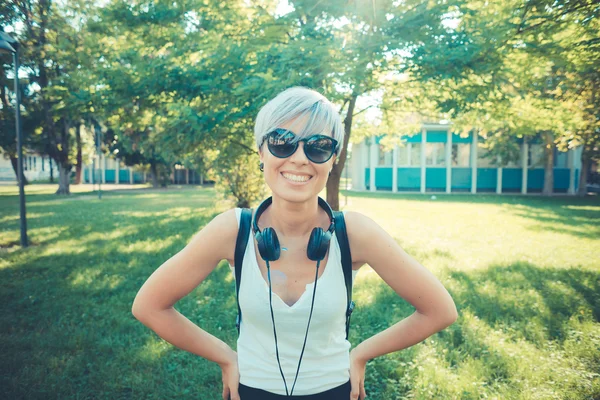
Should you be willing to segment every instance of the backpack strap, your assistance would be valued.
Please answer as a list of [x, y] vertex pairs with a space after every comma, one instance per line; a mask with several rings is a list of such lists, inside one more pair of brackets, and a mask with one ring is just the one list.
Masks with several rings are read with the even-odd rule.
[[248, 208], [242, 208], [241, 210], [240, 221], [234, 256], [235, 268], [236, 299], [238, 309], [238, 313], [236, 319], [236, 326], [239, 334], [242, 314], [239, 302], [239, 294], [241, 278], [243, 260], [248, 241], [252, 215], [252, 210]]
[[352, 287], [353, 283], [352, 276], [352, 260], [343, 212], [339, 211], [334, 211], [333, 213], [335, 221], [335, 231], [341, 252], [341, 260], [347, 294], [346, 328], [346, 339], [348, 339], [350, 321], [350, 317], [355, 306], [355, 304], [352, 300]]

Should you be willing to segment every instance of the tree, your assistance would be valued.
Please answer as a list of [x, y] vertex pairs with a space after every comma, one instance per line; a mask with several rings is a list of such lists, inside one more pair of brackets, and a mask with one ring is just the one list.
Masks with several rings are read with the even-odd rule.
[[59, 187], [56, 194], [69, 194], [70, 173], [75, 156], [71, 151], [78, 127], [84, 114], [88, 112], [89, 103], [86, 94], [89, 89], [88, 61], [90, 59], [84, 50], [92, 48], [84, 43], [88, 37], [84, 29], [84, 15], [91, 16], [93, 8], [80, 0], [67, 3], [54, 4], [49, 0], [23, 0], [12, 3], [8, 8], [20, 18], [24, 28], [20, 38], [23, 50], [23, 67], [29, 71], [30, 95], [25, 98], [27, 114], [36, 118], [30, 120], [36, 124], [31, 127], [28, 142], [28, 146], [50, 156], [59, 167]]
[[[441, 47], [422, 47], [412, 61], [411, 73], [417, 80], [434, 82], [436, 86], [447, 90], [428, 92], [436, 100], [439, 111], [447, 113], [460, 128], [481, 133], [492, 140], [489, 144], [505, 162], [512, 152], [508, 144], [516, 137], [526, 138], [540, 136], [544, 139], [546, 156], [544, 194], [551, 194], [553, 186], [553, 151], [556, 144], [561, 144], [562, 149], [573, 148], [582, 142], [576, 132], [595, 132], [593, 127], [584, 128], [580, 96], [582, 83], [591, 77], [583, 78], [576, 66], [582, 54], [591, 55], [598, 41], [597, 8], [589, 2], [523, 1], [519, 0], [488, 4], [484, 1], [457, 2], [451, 16], [457, 28], [450, 30], [449, 39], [443, 36], [438, 39], [446, 45]], [[581, 52], [584, 43], [589, 48], [588, 52]]]

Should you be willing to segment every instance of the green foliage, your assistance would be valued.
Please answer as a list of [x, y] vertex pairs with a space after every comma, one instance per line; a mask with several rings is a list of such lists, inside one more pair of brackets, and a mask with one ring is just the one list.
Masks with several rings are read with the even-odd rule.
[[254, 206], [268, 195], [268, 189], [264, 180], [263, 174], [259, 169], [259, 157], [255, 154], [240, 153], [234, 152], [230, 153], [226, 153], [219, 155], [213, 166], [216, 179], [215, 188], [220, 194], [222, 198], [226, 198], [233, 199], [236, 207], [248, 208]]
[[[588, 1], [520, 0], [493, 2], [482, 0], [349, 2], [340, 0], [323, 2], [294, 0], [288, 13], [277, 15], [278, 1], [247, 2], [242, 0], [223, 2], [202, 0], [137, 2], [113, 0], [100, 5], [79, 0], [70, 2], [32, 2], [34, 15], [47, 7], [44, 17], [21, 15], [15, 6], [8, 6], [0, 21], [13, 26], [20, 18], [26, 27], [19, 38], [24, 44], [23, 64], [42, 91], [26, 89], [24, 116], [29, 146], [48, 154], [69, 168], [73, 161], [71, 126], [94, 119], [103, 126], [106, 146], [132, 162], [151, 158], [168, 168], [178, 162], [193, 163], [210, 175], [208, 157], [211, 150], [241, 157], [251, 147], [253, 121], [260, 107], [282, 90], [297, 84], [317, 89], [338, 105], [346, 126], [346, 144], [364, 137], [386, 134], [392, 137], [417, 132], [421, 123], [451, 120], [457, 130], [486, 136], [503, 159], [509, 157], [504, 145], [517, 137], [529, 138], [550, 131], [561, 151], [583, 144], [587, 157], [596, 157], [599, 150], [598, 79], [598, 7]], [[381, 119], [366, 121], [356, 99], [375, 93], [383, 94]], [[3, 101], [0, 146], [10, 148], [10, 105]], [[345, 160], [345, 147], [328, 183], [328, 190], [335, 192]], [[0, 83], [11, 94], [6, 76], [11, 61], [3, 55]], [[41, 25], [30, 23], [37, 17]]]

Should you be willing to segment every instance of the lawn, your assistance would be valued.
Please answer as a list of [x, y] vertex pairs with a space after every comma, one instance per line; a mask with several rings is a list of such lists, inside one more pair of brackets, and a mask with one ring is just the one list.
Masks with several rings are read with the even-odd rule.
[[[594, 198], [476, 195], [408, 195], [347, 193], [346, 209], [360, 211], [377, 221], [409, 253], [439, 278], [455, 300], [460, 316], [455, 324], [410, 348], [372, 360], [367, 367], [366, 391], [369, 399], [600, 399], [600, 199]], [[19, 247], [18, 197], [15, 187], [0, 186], [0, 399], [221, 399], [221, 375], [217, 365], [172, 346], [140, 323], [130, 314], [133, 298], [147, 277], [217, 214], [231, 206], [218, 200], [212, 188], [106, 191], [101, 199], [83, 187], [68, 198], [53, 196], [54, 185], [32, 185], [27, 188], [28, 228], [32, 246], [24, 250]], [[175, 306], [178, 310], [204, 329], [235, 347], [237, 333], [233, 321], [236, 313], [234, 283], [225, 261], [202, 284]], [[350, 340], [354, 345], [414, 312], [414, 308], [388, 288], [367, 265], [358, 273], [354, 291], [357, 308], [353, 315]]]

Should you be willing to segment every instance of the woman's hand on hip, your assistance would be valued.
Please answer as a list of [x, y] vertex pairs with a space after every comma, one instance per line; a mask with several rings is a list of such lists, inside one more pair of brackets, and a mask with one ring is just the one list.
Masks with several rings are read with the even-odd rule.
[[237, 358], [237, 353], [232, 350], [232, 355], [226, 363], [220, 365], [222, 373], [222, 377], [223, 387], [222, 396], [223, 400], [240, 400], [238, 389], [239, 385], [239, 378], [240, 380]]
[[364, 388], [364, 384], [366, 365], [366, 361], [362, 360], [353, 349], [350, 353], [350, 377], [351, 389], [350, 400], [364, 400], [366, 397], [366, 393]]

